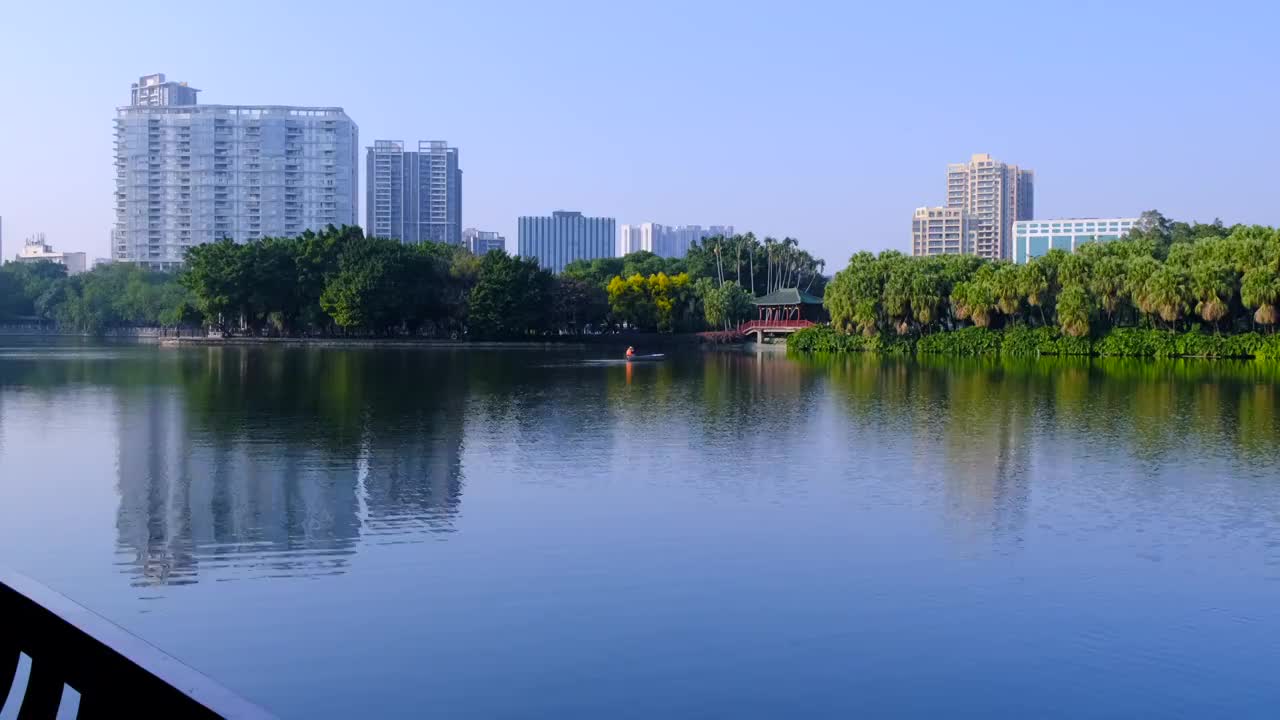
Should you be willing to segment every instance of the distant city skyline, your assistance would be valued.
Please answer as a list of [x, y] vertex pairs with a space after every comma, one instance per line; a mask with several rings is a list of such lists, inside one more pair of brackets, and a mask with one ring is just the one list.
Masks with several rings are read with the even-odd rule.
[[[918, 12], [907, 6], [797, 8], [717, 2], [621, 6], [575, 3], [553, 12], [534, 6], [491, 7], [445, 0], [428, 8], [374, 0], [347, 14], [324, 2], [302, 17], [285, 6], [231, 2], [217, 11], [198, 6], [169, 7], [165, 20], [184, 30], [121, 41], [158, 17], [149, 4], [85, 5], [72, 14], [53, 3], [19, 3], [5, 12], [12, 33], [0, 47], [0, 95], [12, 101], [0, 118], [0, 211], [9, 243], [42, 231], [59, 248], [105, 257], [113, 218], [110, 119], [132, 80], [159, 71], [199, 89], [199, 103], [340, 106], [359, 123], [363, 139], [441, 137], [466, 153], [465, 224], [515, 237], [518, 216], [556, 207], [581, 207], [611, 218], [725, 220], [756, 235], [793, 236], [838, 270], [856, 250], [907, 249], [906, 216], [922, 204], [938, 205], [939, 166], [981, 152], [1037, 170], [1035, 217], [1126, 217], [1149, 208], [1185, 220], [1280, 224], [1269, 168], [1280, 164], [1280, 144], [1270, 142], [1277, 101], [1258, 89], [1257, 81], [1280, 70], [1268, 33], [1280, 11], [1270, 5], [1193, 7], [1138, 3], [1080, 7], [1028, 6], [1016, 14], [992, 2]], [[921, 84], [951, 66], [957, 36], [1014, 37], [1034, 27], [1036, 49], [1000, 67], [1000, 79], [982, 99], [961, 84]], [[396, 17], [380, 31], [379, 54], [286, 53], [267, 62], [258, 51], [281, 43], [280, 26], [312, 39], [341, 38], [355, 20]], [[408, 91], [420, 70], [416, 34], [425, 25], [451, 28], [433, 39], [432, 52], [456, 60], [447, 73], [432, 73], [430, 92]], [[628, 36], [659, 35], [680, 53], [618, 54], [613, 42], [624, 29]], [[662, 112], [618, 112], [638, 95], [659, 98]], [[1050, 48], [1121, 47], [1124, 51], [1066, 58]], [[922, 111], [922, 92], [939, 107], [967, 109], [943, 114]], [[1089, 111], [1071, 107], [1076, 98], [1088, 98]], [[764, 52], [728, 52], [731, 47], [769, 48]], [[365, 220], [362, 186], [357, 221]]]
[[736, 232], [733, 225], [714, 225], [706, 227], [698, 225], [683, 225], [675, 226], [652, 222], [636, 224], [624, 224], [619, 227], [616, 255], [621, 257], [633, 252], [644, 251], [651, 252], [663, 257], [684, 257], [693, 244], [717, 235], [731, 236]]

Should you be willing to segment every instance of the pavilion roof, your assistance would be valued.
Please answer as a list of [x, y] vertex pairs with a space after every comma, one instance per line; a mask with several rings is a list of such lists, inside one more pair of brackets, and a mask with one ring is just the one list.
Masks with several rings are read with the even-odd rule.
[[797, 288], [782, 288], [759, 298], [753, 298], [753, 304], [766, 306], [779, 305], [821, 305], [824, 300], [801, 291]]

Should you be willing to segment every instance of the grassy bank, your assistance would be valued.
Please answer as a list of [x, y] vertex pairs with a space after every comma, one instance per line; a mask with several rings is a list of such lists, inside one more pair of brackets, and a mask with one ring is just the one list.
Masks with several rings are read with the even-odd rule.
[[794, 333], [788, 337], [787, 349], [802, 352], [874, 352], [896, 355], [929, 354], [967, 356], [996, 356], [1019, 357], [1054, 356], [1148, 357], [1166, 358], [1187, 357], [1280, 359], [1280, 334], [1245, 333], [1228, 335], [1213, 335], [1197, 332], [1176, 333], [1151, 329], [1117, 328], [1095, 337], [1076, 338], [1064, 335], [1055, 328], [1018, 326], [1001, 330], [971, 327], [949, 332], [940, 331], [916, 337], [883, 334], [868, 336], [841, 333], [829, 327], [816, 327]]

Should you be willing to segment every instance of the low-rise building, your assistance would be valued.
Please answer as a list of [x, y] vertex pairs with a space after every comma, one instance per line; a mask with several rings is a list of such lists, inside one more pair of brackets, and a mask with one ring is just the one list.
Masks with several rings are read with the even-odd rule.
[[495, 231], [484, 231], [473, 228], [468, 228], [462, 231], [462, 243], [474, 255], [483, 255], [493, 250], [506, 252], [506, 242], [505, 237]]
[[22, 249], [15, 258], [15, 262], [26, 263], [32, 263], [45, 261], [64, 265], [67, 269], [67, 274], [72, 275], [85, 272], [87, 260], [85, 252], [57, 252], [46, 241], [44, 233], [40, 233], [32, 237], [27, 238]]
[[1053, 248], [1073, 252], [1080, 245], [1089, 242], [1106, 242], [1120, 239], [1137, 225], [1139, 218], [1099, 218], [1032, 220], [1015, 222], [1013, 230], [1014, 246], [1013, 258], [1017, 264], [1024, 264], [1032, 258], [1043, 256]]

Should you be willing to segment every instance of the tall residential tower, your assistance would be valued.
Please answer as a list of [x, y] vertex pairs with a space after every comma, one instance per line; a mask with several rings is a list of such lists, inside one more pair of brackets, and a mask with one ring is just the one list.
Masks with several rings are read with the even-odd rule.
[[195, 90], [155, 75], [141, 78], [132, 89], [132, 105], [119, 107], [115, 121], [116, 217], [112, 235], [113, 259], [162, 269], [180, 266], [189, 247], [225, 238], [241, 242], [272, 236], [293, 236], [330, 225], [355, 225], [358, 201], [358, 127], [339, 107], [197, 105]]
[[1034, 219], [1034, 176], [1032, 170], [1026, 170], [994, 160], [989, 154], [974, 154], [968, 163], [949, 164], [947, 176], [947, 208], [961, 209], [967, 214], [970, 224], [969, 252], [991, 259], [1006, 259], [1012, 257], [1012, 228], [1015, 221]]
[[141, 77], [138, 82], [132, 84], [130, 105], [141, 106], [196, 105], [198, 89], [189, 87], [185, 82], [166, 81], [164, 73], [159, 73]]
[[366, 232], [372, 236], [395, 239], [409, 244], [428, 241], [462, 245], [462, 174], [458, 162], [458, 149], [451, 147], [444, 141], [419, 141], [416, 151], [406, 150], [403, 141], [377, 140], [367, 151], [366, 180]]

